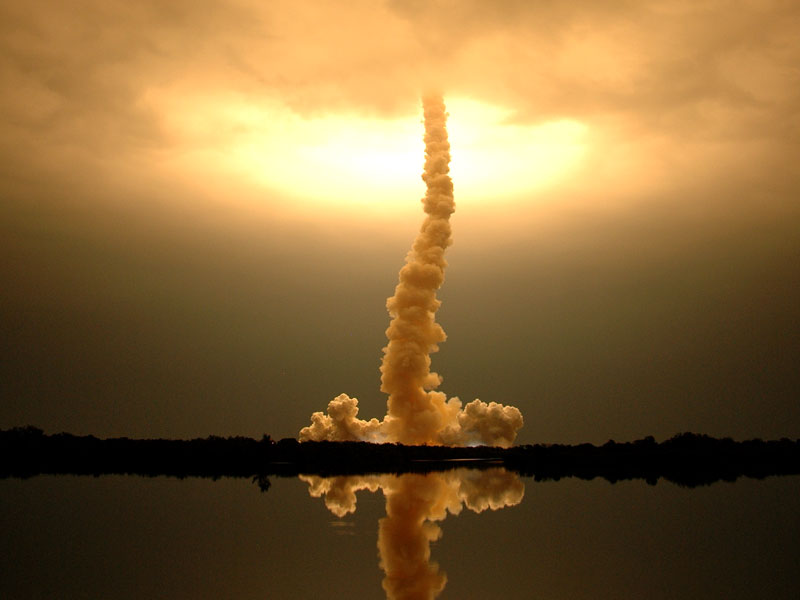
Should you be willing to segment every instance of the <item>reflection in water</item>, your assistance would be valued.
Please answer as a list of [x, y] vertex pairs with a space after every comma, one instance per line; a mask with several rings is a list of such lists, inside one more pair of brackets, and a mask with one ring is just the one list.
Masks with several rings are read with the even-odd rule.
[[356, 492], [361, 490], [382, 491], [386, 499], [386, 517], [379, 521], [378, 545], [380, 556], [380, 566], [385, 574], [383, 586], [388, 598], [406, 600], [435, 598], [443, 589], [447, 580], [437, 563], [430, 560], [430, 543], [440, 538], [442, 531], [436, 522], [444, 520], [448, 513], [458, 515], [464, 506], [477, 513], [490, 509], [495, 510], [520, 503], [524, 494], [524, 486], [518, 476], [501, 468], [484, 470], [463, 469], [425, 474], [342, 476], [326, 478], [315, 476], [300, 476], [308, 485], [311, 497], [324, 497], [325, 505], [334, 514], [341, 517], [356, 511]]

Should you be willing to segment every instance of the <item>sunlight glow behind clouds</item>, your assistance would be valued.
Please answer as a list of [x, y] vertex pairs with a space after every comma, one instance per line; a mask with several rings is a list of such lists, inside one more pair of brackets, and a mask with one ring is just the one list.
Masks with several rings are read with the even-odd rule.
[[[336, 209], [354, 208], [393, 212], [407, 208], [425, 190], [420, 178], [424, 146], [419, 125], [421, 114], [393, 120], [354, 114], [331, 114], [305, 119], [279, 103], [255, 105], [237, 97], [198, 99], [188, 103], [167, 97], [156, 102], [181, 151], [179, 168], [190, 172], [217, 170], [259, 187], [275, 190], [311, 205]], [[579, 164], [586, 151], [587, 126], [573, 120], [560, 120], [537, 125], [519, 125], [511, 122], [512, 111], [471, 100], [459, 98], [448, 99], [453, 154], [452, 169], [458, 204], [471, 206], [511, 201], [529, 191], [555, 185]]]

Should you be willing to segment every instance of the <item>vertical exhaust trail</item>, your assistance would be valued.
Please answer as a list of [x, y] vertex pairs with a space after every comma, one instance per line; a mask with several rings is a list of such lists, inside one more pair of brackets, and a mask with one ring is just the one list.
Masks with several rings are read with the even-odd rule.
[[386, 334], [389, 341], [383, 352], [381, 391], [389, 394], [385, 431], [389, 437], [402, 443], [416, 444], [435, 442], [437, 435], [459, 407], [446, 405], [444, 394], [431, 391], [441, 383], [442, 378], [430, 370], [431, 363], [430, 354], [438, 350], [438, 344], [446, 339], [444, 331], [434, 318], [441, 303], [435, 296], [443, 282], [446, 263], [444, 256], [446, 248], [452, 244], [449, 218], [455, 210], [452, 179], [449, 174], [450, 150], [446, 127], [447, 114], [441, 96], [423, 97], [425, 132], [425, 165], [422, 177], [426, 185], [426, 193], [423, 202], [426, 218], [400, 272], [394, 295], [386, 301], [392, 320]]
[[434, 319], [441, 302], [435, 297], [444, 280], [445, 250], [452, 244], [450, 218], [455, 209], [453, 183], [449, 174], [450, 148], [446, 126], [447, 116], [442, 95], [430, 95], [423, 98], [425, 155], [423, 178], [427, 190], [422, 201], [426, 217], [400, 272], [394, 295], [386, 301], [391, 321], [386, 333], [389, 342], [384, 349], [381, 370], [381, 391], [388, 394], [387, 413], [383, 421], [358, 419], [358, 400], [342, 393], [328, 404], [328, 415], [318, 411], [312, 414], [311, 425], [300, 430], [300, 440], [360, 441], [456, 445], [477, 444], [511, 446], [524, 421], [518, 408], [491, 402], [487, 404], [477, 399], [464, 406], [456, 396], [448, 400], [444, 393], [436, 390], [443, 378], [431, 370], [431, 354], [437, 351], [447, 335]]

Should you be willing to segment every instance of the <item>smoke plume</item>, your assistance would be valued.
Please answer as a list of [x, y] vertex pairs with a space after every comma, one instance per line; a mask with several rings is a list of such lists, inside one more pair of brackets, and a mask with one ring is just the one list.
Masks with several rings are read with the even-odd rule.
[[379, 520], [378, 543], [381, 569], [386, 573], [382, 584], [389, 600], [432, 599], [439, 595], [447, 582], [447, 576], [431, 558], [430, 543], [441, 538], [442, 530], [438, 523], [449, 514], [458, 515], [464, 506], [477, 513], [487, 509], [496, 510], [521, 503], [525, 487], [516, 475], [501, 468], [479, 471], [460, 469], [441, 473], [393, 475], [347, 476], [324, 478], [317, 476], [300, 476], [309, 486], [309, 494], [314, 497], [324, 496], [326, 507], [340, 518], [356, 510], [356, 492], [365, 489], [373, 492], [380, 489], [386, 497], [386, 517]]
[[391, 318], [381, 368], [381, 391], [388, 394], [387, 413], [383, 421], [358, 419], [358, 400], [342, 393], [329, 403], [327, 415], [316, 411], [311, 418], [312, 424], [300, 431], [300, 440], [344, 440], [386, 441], [414, 444], [468, 445], [475, 444], [510, 446], [524, 422], [518, 408], [491, 402], [487, 404], [477, 399], [464, 406], [456, 396], [448, 400], [445, 394], [436, 390], [443, 378], [431, 370], [431, 355], [447, 337], [434, 318], [441, 303], [435, 296], [444, 281], [445, 249], [452, 244], [450, 218], [455, 209], [452, 179], [449, 174], [450, 150], [446, 127], [447, 112], [441, 96], [423, 97], [425, 133], [425, 163], [422, 178], [426, 185], [426, 194], [422, 201], [426, 218], [401, 270], [394, 295], [386, 301]]

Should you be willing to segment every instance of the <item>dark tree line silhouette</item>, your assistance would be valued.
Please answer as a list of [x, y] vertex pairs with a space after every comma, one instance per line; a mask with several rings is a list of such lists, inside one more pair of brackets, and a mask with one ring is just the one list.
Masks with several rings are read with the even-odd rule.
[[602, 445], [525, 445], [508, 448], [484, 447], [405, 446], [400, 444], [374, 444], [363, 442], [300, 442], [290, 437], [276, 442], [266, 434], [260, 439], [212, 436], [189, 440], [112, 438], [107, 439], [63, 433], [48, 435], [38, 428], [29, 426], [0, 431], [0, 477], [28, 477], [40, 474], [135, 474], [149, 476], [164, 475], [178, 477], [250, 477], [264, 491], [269, 489], [269, 475], [292, 476], [299, 474], [336, 475], [350, 474], [427, 472], [469, 466], [475, 468], [502, 466], [521, 475], [541, 480], [575, 477], [586, 479], [601, 477], [611, 482], [640, 478], [654, 485], [661, 478], [686, 486], [709, 484], [721, 480], [732, 481], [742, 476], [760, 478], [776, 475], [800, 474], [800, 440], [781, 439], [775, 441], [718, 439], [702, 434], [682, 433], [658, 444], [652, 436], [632, 442], [619, 443], [610, 441]]

